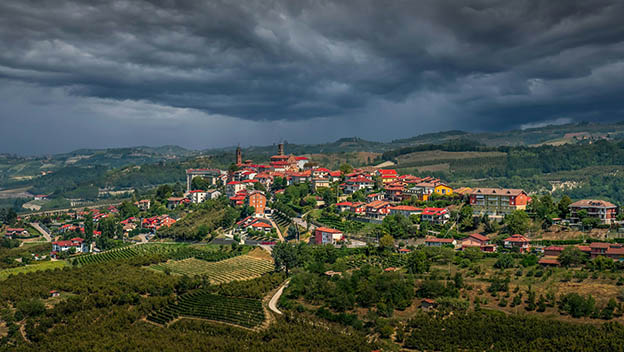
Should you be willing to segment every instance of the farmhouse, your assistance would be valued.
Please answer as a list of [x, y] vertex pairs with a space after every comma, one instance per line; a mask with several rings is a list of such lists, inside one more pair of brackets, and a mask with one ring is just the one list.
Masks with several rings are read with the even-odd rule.
[[458, 242], [454, 239], [450, 238], [430, 238], [425, 240], [425, 245], [429, 247], [441, 247], [445, 245], [449, 245], [456, 246]]
[[556, 246], [550, 245], [552, 246], [545, 247], [544, 250], [544, 255], [547, 256], [552, 256], [557, 257], [562, 253], [565, 248], [561, 246]]
[[366, 205], [365, 208], [366, 216], [370, 218], [378, 220], [382, 220], [389, 213], [390, 203], [383, 201], [375, 201]]
[[515, 234], [510, 237], [506, 238], [504, 241], [504, 247], [510, 249], [518, 249], [520, 253], [524, 253], [529, 251], [530, 249], [530, 240], [524, 236], [523, 236], [519, 234]]
[[421, 221], [425, 221], [437, 224], [445, 224], [450, 219], [450, 215], [448, 209], [444, 208], [425, 208], [422, 212], [421, 217]]
[[412, 206], [404, 205], [396, 205], [398, 206], [393, 206], [389, 207], [390, 214], [400, 214], [406, 217], [408, 217], [412, 215], [418, 215], [422, 213], [423, 209]]
[[26, 237], [31, 236], [29, 232], [23, 228], [7, 228], [5, 231], [5, 237], [11, 239], [15, 237]]
[[462, 250], [468, 248], [478, 248], [485, 252], [496, 252], [496, 245], [490, 243], [489, 238], [478, 233], [474, 233], [469, 236], [461, 241]]
[[336, 229], [324, 227], [320, 227], [315, 230], [315, 244], [334, 244], [344, 239], [344, 235], [343, 235], [342, 231]]
[[89, 252], [88, 244], [84, 242], [84, 238], [77, 237], [70, 240], [62, 241], [58, 241], [52, 242], [52, 252], [62, 252], [70, 250], [72, 248], [74, 248], [76, 253], [84, 253]]
[[372, 180], [362, 176], [358, 176], [353, 178], [347, 179], [344, 184], [344, 193], [353, 193], [359, 190], [365, 190], [374, 188], [374, 183]]

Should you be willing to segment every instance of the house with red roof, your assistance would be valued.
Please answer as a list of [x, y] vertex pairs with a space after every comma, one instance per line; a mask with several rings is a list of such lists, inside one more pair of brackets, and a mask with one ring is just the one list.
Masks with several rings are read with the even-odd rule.
[[379, 201], [374, 201], [370, 203], [366, 204], [365, 209], [366, 216], [372, 219], [379, 220], [384, 220], [385, 216], [389, 214], [390, 210], [389, 209], [391, 205], [390, 203], [382, 200], [377, 200]]
[[325, 227], [318, 227], [315, 231], [315, 244], [334, 244], [344, 240], [344, 235], [342, 231], [336, 229]]
[[312, 173], [313, 177], [324, 177], [322, 178], [329, 176], [330, 170], [326, 168], [324, 168], [318, 167], [320, 168], [316, 168], [312, 169]]
[[239, 181], [231, 181], [226, 184], [226, 194], [228, 197], [232, 197], [236, 195], [238, 193], [246, 189], [246, 185], [243, 183]]
[[424, 208], [421, 214], [421, 221], [425, 221], [437, 224], [445, 224], [450, 218], [450, 214], [448, 208], [439, 208], [427, 207], [429, 208]]
[[504, 247], [510, 249], [518, 249], [520, 253], [527, 253], [530, 249], [530, 240], [524, 236], [519, 234], [515, 234], [505, 239], [504, 240]]
[[391, 183], [397, 180], [398, 175], [396, 170], [392, 169], [378, 169], [376, 172], [377, 176], [381, 177], [382, 183], [382, 184], [386, 184]]
[[340, 172], [342, 171], [330, 171], [328, 177], [330, 180], [330, 182], [336, 182], [340, 181], [342, 173]]
[[462, 250], [468, 248], [474, 247], [475, 248], [479, 248], [485, 252], [496, 252], [496, 244], [490, 244], [490, 239], [482, 234], [475, 233], [461, 240], [461, 244]]
[[429, 247], [441, 247], [446, 245], [450, 245], [454, 247], [457, 245], [457, 241], [455, 239], [451, 238], [429, 238], [425, 240], [425, 245]]
[[349, 211], [360, 215], [365, 213], [365, 209], [366, 203], [360, 202], [349, 202], [346, 201], [335, 204], [340, 212]]
[[273, 177], [270, 174], [266, 173], [263, 172], [256, 175], [254, 179], [258, 180], [258, 182], [262, 184], [266, 189], [270, 189], [271, 185], [273, 181]]
[[587, 211], [587, 216], [599, 219], [601, 224], [611, 224], [616, 220], [617, 212], [617, 206], [609, 202], [601, 200], [584, 199], [573, 203], [569, 205], [570, 215], [570, 219], [573, 223], [581, 221], [579, 217], [579, 212], [583, 210]]
[[548, 256], [550, 257], [544, 257], [539, 260], [538, 263], [539, 264], [543, 266], [559, 266], [560, 264], [559, 259], [558, 261], [557, 257], [552, 257]]
[[562, 253], [565, 248], [566, 247], [561, 246], [557, 246], [551, 245], [552, 246], [548, 246], [543, 249], [544, 253], [544, 256], [548, 256], [557, 257]]
[[298, 169], [301, 170], [305, 169], [306, 164], [309, 162], [309, 158], [308, 158], [304, 156], [296, 156], [295, 158]]
[[462, 244], [472, 245], [476, 245], [479, 246], [489, 244], [490, 240], [488, 237], [478, 233], [474, 233], [462, 240]]
[[339, 202], [335, 204], [335, 205], [340, 212], [349, 211], [351, 208], [353, 204], [353, 202], [343, 201], [344, 202]]
[[240, 221], [236, 224], [238, 228], [244, 231], [261, 231], [267, 233], [271, 232], [272, 228], [273, 228], [269, 220], [252, 216], [248, 216], [248, 217]]
[[70, 240], [56, 241], [52, 242], [52, 252], [56, 252], [56, 253], [68, 251], [74, 247], [76, 253], [85, 253], [89, 252], [89, 245], [85, 242], [83, 238], [77, 237]]
[[312, 173], [309, 169], [305, 171], [299, 172], [293, 172], [289, 174], [290, 178], [289, 179], [289, 184], [294, 184], [296, 185], [308, 182], [312, 179]]
[[344, 193], [353, 193], [360, 190], [368, 190], [374, 188], [374, 181], [368, 178], [361, 176], [356, 177], [347, 179], [344, 184]]
[[589, 245], [591, 250], [590, 254], [592, 259], [598, 256], [603, 256], [611, 258], [615, 260], [624, 260], [624, 248], [621, 244], [613, 243], [594, 242]]
[[15, 237], [29, 237], [30, 233], [26, 230], [23, 228], [6, 228], [5, 233], [5, 237], [11, 239]]
[[390, 206], [389, 208], [390, 214], [400, 214], [406, 217], [408, 217], [412, 215], [420, 215], [423, 211], [423, 209], [421, 208], [416, 207], [407, 205], [399, 205], [395, 206]]

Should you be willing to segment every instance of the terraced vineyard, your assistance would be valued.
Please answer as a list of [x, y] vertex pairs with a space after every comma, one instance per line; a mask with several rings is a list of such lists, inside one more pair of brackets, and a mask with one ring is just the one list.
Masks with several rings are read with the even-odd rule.
[[78, 256], [71, 260], [74, 263], [80, 265], [92, 264], [97, 263], [102, 263], [115, 260], [123, 259], [127, 259], [145, 253], [146, 250], [152, 250], [156, 247], [152, 246], [149, 248], [142, 248], [146, 246], [134, 246], [130, 247], [127, 247], [115, 249], [101, 253], [97, 253]]
[[356, 233], [362, 229], [365, 225], [362, 223], [357, 221], [347, 220], [343, 221], [329, 217], [321, 217], [317, 220], [321, 223], [325, 225], [339, 230], [348, 233]]
[[181, 244], [145, 244], [143, 245], [132, 246], [115, 249], [101, 253], [82, 255], [73, 258], [72, 261], [78, 265], [83, 265], [108, 262], [110, 261], [128, 259], [142, 255], [147, 255], [160, 254], [165, 256], [165, 258], [179, 260], [190, 258], [198, 258], [207, 261], [216, 261], [229, 258], [239, 254], [235, 253], [222, 251], [214, 251], [202, 250]]
[[281, 212], [279, 211], [275, 211], [275, 212], [272, 216], [272, 217], [275, 222], [280, 228], [288, 226], [291, 222], [291, 218], [285, 215]]
[[147, 320], [157, 324], [166, 325], [178, 317], [189, 317], [200, 318], [233, 324], [249, 328], [254, 328], [264, 323], [265, 317], [261, 301], [252, 299], [226, 297], [199, 291], [183, 295], [179, 299], [176, 303], [170, 304], [163, 309], [150, 314], [147, 318]]
[[274, 266], [272, 261], [247, 255], [244, 255], [216, 262], [208, 262], [193, 258], [154, 265], [151, 266], [152, 269], [171, 272], [177, 274], [192, 276], [196, 275], [207, 276], [211, 283], [215, 284], [219, 284], [233, 281], [246, 280], [258, 277], [265, 273], [270, 272], [274, 270]]

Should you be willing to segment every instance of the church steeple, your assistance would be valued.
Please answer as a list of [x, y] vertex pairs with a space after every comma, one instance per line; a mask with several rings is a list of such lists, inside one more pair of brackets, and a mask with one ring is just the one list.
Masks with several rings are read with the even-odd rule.
[[242, 152], [240, 146], [241, 145], [238, 145], [236, 151], [236, 163], [237, 165], [241, 165], [242, 163]]

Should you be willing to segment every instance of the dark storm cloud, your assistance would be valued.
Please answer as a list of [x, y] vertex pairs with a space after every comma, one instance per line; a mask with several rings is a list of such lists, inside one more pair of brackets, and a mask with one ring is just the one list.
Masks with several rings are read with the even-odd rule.
[[[461, 128], [481, 129], [515, 127], [523, 124], [561, 118], [601, 120], [623, 118], [624, 104], [619, 94], [624, 88], [624, 25], [624, 1], [477, 1], [223, 1], [42, 1], [7, 0], [0, 2], [0, 77], [13, 82], [25, 82], [51, 88], [61, 87], [72, 96], [130, 101], [144, 101], [163, 106], [186, 108], [253, 121], [299, 121], [323, 117], [343, 121], [343, 135], [350, 135], [352, 123], [391, 118], [405, 135], [438, 129]], [[398, 133], [381, 129], [378, 133]]]

